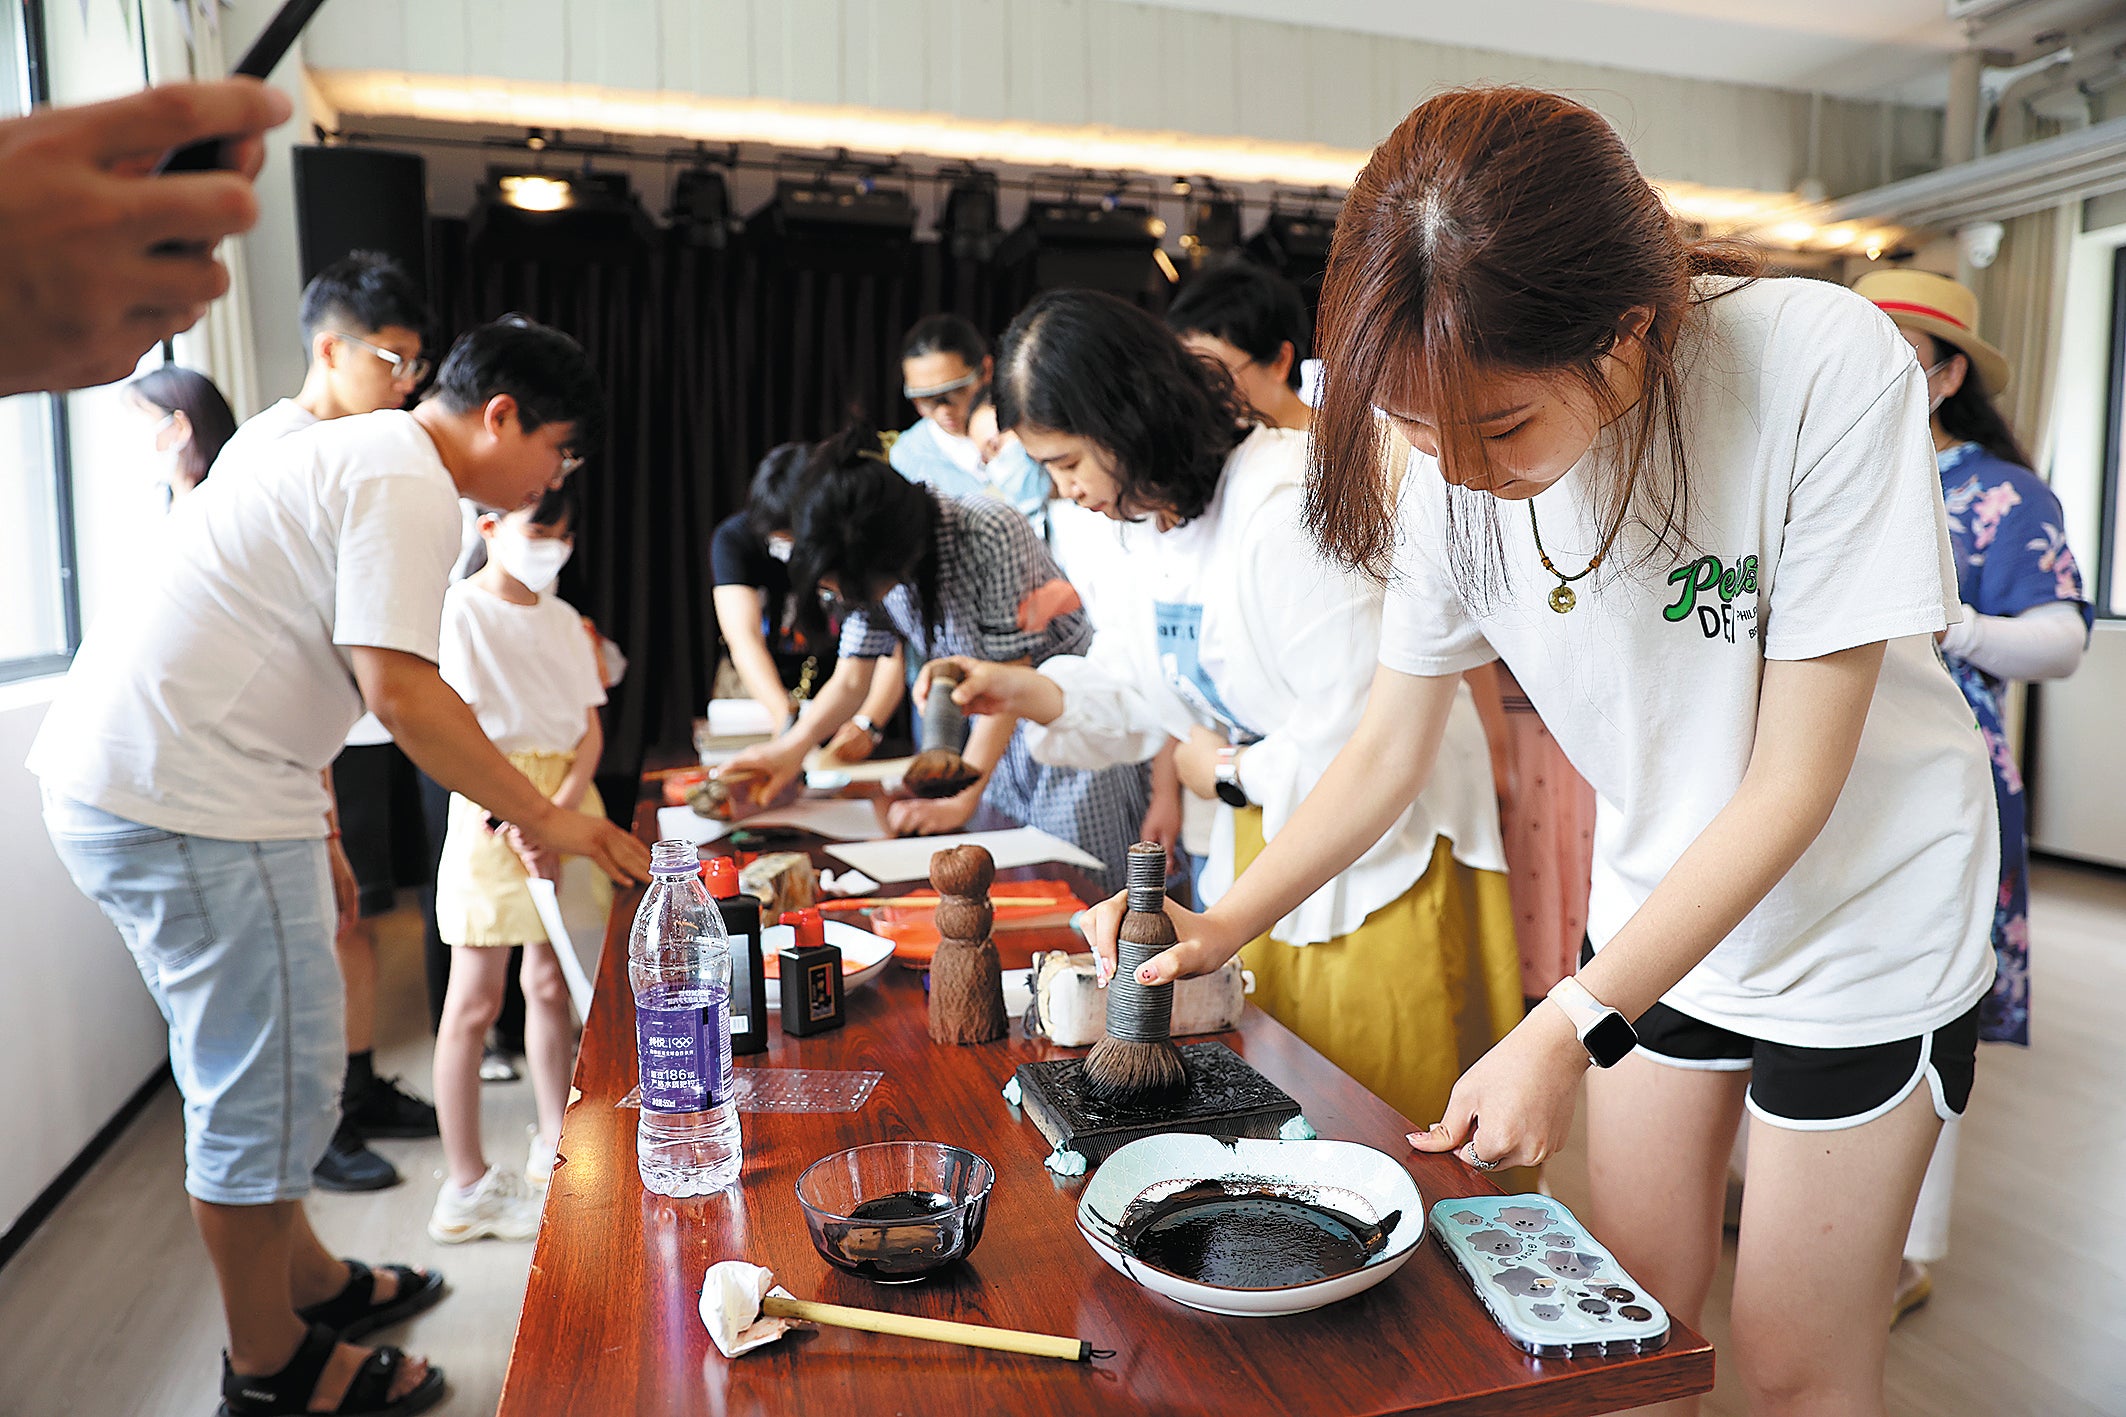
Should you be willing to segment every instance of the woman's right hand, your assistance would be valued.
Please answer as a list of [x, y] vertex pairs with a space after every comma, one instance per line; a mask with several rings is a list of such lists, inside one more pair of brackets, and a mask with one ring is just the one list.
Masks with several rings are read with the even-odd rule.
[[[1140, 984], [1168, 984], [1179, 978], [1209, 974], [1219, 969], [1248, 943], [1249, 937], [1239, 936], [1214, 913], [1197, 914], [1168, 899], [1164, 907], [1178, 934], [1177, 943], [1145, 963], [1139, 970]], [[1088, 911], [1083, 930], [1094, 951], [1099, 978], [1104, 985], [1115, 973], [1119, 926], [1126, 912], [1126, 893], [1119, 893]]]
[[717, 779], [729, 782], [734, 788], [734, 800], [745, 799], [757, 807], [772, 803], [787, 790], [803, 771], [804, 749], [800, 746], [787, 746], [781, 739], [748, 747], [717, 767], [712, 774]]
[[1043, 725], [1054, 721], [1064, 709], [1064, 696], [1061, 687], [1028, 665], [1001, 664], [963, 656], [953, 656], [924, 664], [914, 689], [918, 706], [927, 700], [932, 672], [939, 665], [952, 665], [962, 678], [952, 697], [955, 704], [969, 715], [1009, 715]]

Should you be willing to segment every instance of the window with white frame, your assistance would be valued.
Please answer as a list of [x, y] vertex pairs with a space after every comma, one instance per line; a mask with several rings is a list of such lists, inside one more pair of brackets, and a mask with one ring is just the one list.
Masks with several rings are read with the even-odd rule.
[[[79, 641], [79, 610], [73, 570], [71, 499], [63, 447], [64, 427], [55, 399], [39, 393], [0, 398], [0, 683], [63, 669]], [[42, 17], [20, 0], [0, 7], [0, 116], [23, 114], [42, 93], [41, 34], [33, 28]]]

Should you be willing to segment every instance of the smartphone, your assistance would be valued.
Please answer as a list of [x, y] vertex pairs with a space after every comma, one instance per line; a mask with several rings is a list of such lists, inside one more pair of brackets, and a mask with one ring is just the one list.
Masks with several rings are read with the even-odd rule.
[[[321, 7], [325, 0], [286, 0], [240, 60], [231, 75], [264, 79], [287, 53], [311, 17]], [[172, 151], [155, 169], [156, 173], [213, 171], [228, 168], [224, 139], [209, 138]]]
[[1668, 1314], [1560, 1202], [1539, 1193], [1440, 1200], [1429, 1210], [1429, 1226], [1508, 1338], [1525, 1352], [1540, 1357], [1573, 1357], [1655, 1351], [1665, 1345], [1671, 1328]]

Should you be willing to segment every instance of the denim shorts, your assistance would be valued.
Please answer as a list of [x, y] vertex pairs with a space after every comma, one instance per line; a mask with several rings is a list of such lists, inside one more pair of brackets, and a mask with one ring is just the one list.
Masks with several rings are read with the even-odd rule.
[[229, 841], [167, 832], [48, 792], [43, 805], [50, 838], [76, 884], [115, 924], [168, 1025], [172, 1069], [184, 1100], [187, 1192], [198, 1200], [225, 1205], [257, 1205], [303, 1198], [337, 1123], [345, 1065], [343, 988], [332, 947], [335, 919], [326, 844], [323, 840], [276, 842]]

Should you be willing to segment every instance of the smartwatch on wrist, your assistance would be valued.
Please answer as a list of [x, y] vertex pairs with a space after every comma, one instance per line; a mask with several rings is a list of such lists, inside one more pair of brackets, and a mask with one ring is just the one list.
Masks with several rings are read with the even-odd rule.
[[1237, 772], [1237, 756], [1239, 749], [1231, 744], [1218, 749], [1214, 770], [1214, 790], [1219, 800], [1236, 809], [1250, 806], [1250, 801], [1239, 782]]
[[883, 731], [877, 727], [867, 715], [859, 713], [851, 719], [852, 724], [866, 734], [875, 746], [883, 737]]
[[1611, 1068], [1632, 1052], [1639, 1042], [1635, 1030], [1620, 1012], [1601, 1003], [1572, 975], [1567, 975], [1554, 986], [1547, 996], [1566, 1016], [1596, 1067]]

